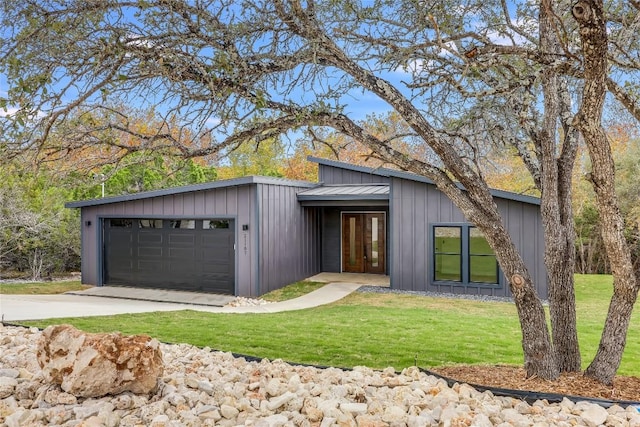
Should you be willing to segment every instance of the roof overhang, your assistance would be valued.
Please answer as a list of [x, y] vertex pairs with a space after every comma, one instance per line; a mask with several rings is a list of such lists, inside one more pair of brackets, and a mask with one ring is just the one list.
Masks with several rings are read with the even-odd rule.
[[322, 185], [306, 190], [298, 192], [297, 198], [300, 203], [305, 206], [344, 206], [369, 205], [383, 206], [388, 205], [389, 199], [389, 184], [358, 184], [356, 185]]

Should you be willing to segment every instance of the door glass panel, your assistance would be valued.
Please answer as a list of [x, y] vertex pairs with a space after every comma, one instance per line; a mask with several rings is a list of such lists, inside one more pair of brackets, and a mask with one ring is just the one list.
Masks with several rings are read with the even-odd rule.
[[170, 226], [171, 228], [188, 229], [195, 229], [195, 220], [171, 220]]
[[140, 219], [139, 222], [139, 227], [142, 228], [163, 228], [163, 222], [162, 220], [154, 219]]
[[110, 219], [110, 226], [114, 228], [118, 227], [119, 228], [132, 228], [133, 224], [133, 220], [129, 219]]
[[230, 227], [230, 221], [228, 220], [203, 220], [203, 229], [229, 229]]
[[372, 219], [372, 224], [371, 228], [372, 232], [371, 251], [371, 257], [372, 267], [379, 267], [379, 258], [378, 243], [379, 245], [378, 236], [379, 231], [378, 228], [378, 218], [374, 217]]
[[349, 220], [349, 264], [353, 266], [356, 264], [356, 218], [352, 216]]

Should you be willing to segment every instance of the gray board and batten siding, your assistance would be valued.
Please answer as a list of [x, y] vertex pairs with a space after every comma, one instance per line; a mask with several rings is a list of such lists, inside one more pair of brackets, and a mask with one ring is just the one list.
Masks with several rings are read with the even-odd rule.
[[[459, 228], [468, 231], [469, 225], [458, 208], [426, 178], [397, 170], [362, 167], [325, 159], [308, 158], [319, 165], [319, 184], [264, 177], [248, 177], [115, 197], [68, 203], [67, 207], [81, 209], [82, 281], [87, 284], [104, 285], [109, 262], [124, 263], [125, 280], [128, 266], [142, 260], [148, 270], [152, 262], [133, 251], [168, 253], [166, 257], [153, 260], [161, 269], [170, 269], [182, 260], [191, 265], [201, 259], [203, 264], [210, 263], [217, 252], [220, 261], [216, 267], [232, 266], [234, 271], [226, 276], [227, 292], [243, 296], [258, 296], [323, 271], [342, 271], [342, 214], [385, 212], [385, 273], [390, 275], [391, 287], [403, 290], [466, 293], [501, 296], [511, 295], [506, 282], [501, 273], [497, 284], [455, 281], [434, 281], [434, 226]], [[540, 297], [547, 298], [547, 282], [544, 264], [544, 244], [539, 199], [501, 191], [492, 191], [494, 198], [514, 243], [526, 261]], [[106, 224], [112, 225], [112, 220], [136, 220], [142, 230], [142, 221], [157, 220], [163, 230], [126, 231], [116, 230], [105, 239]], [[202, 276], [202, 283], [196, 285], [179, 276], [174, 285], [212, 291], [220, 286], [211, 278]], [[162, 242], [163, 248], [149, 246], [150, 238], [157, 242], [171, 240], [175, 234], [177, 242], [194, 241], [192, 251], [208, 252], [208, 256], [197, 255], [190, 259], [186, 247]], [[228, 229], [205, 236], [205, 222], [221, 221], [221, 227], [228, 223]], [[192, 230], [171, 230], [176, 220], [188, 220], [196, 224]], [[153, 276], [144, 276], [137, 270], [127, 278], [144, 278], [153, 286]], [[214, 247], [210, 245], [216, 236], [227, 242]], [[128, 244], [127, 239], [140, 238], [144, 233], [144, 240]], [[175, 269], [190, 275], [189, 267], [182, 266]], [[207, 274], [216, 268], [197, 266]], [[462, 268], [462, 277], [467, 263], [470, 253]], [[171, 251], [183, 256], [175, 259]], [[114, 247], [104, 248], [114, 240]], [[124, 247], [125, 255], [116, 252]]]
[[[309, 158], [319, 164], [319, 176], [322, 183], [331, 185], [384, 183], [390, 186], [388, 210], [388, 251], [389, 257], [388, 270], [392, 288], [403, 290], [475, 294], [497, 296], [512, 296], [504, 276], [500, 273], [498, 287], [479, 284], [462, 284], [454, 282], [437, 282], [433, 280], [432, 232], [435, 225], [469, 224], [462, 213], [445, 194], [438, 190], [433, 182], [426, 178], [406, 172], [382, 168], [371, 168], [351, 165], [326, 159]], [[543, 298], [547, 297], [547, 276], [544, 261], [544, 243], [543, 228], [540, 213], [540, 202], [538, 198], [497, 190], [493, 190], [493, 195], [506, 227], [517, 249], [522, 255], [531, 275], [538, 294]], [[336, 261], [326, 250], [326, 239], [333, 237], [332, 242], [340, 238], [327, 231], [328, 225], [335, 226], [339, 219], [326, 208], [327, 215], [323, 220], [323, 267], [336, 268]], [[343, 211], [353, 210], [351, 207], [344, 207]]]
[[100, 199], [67, 203], [67, 208], [81, 208], [82, 274], [83, 284], [104, 285], [104, 268], [105, 256], [103, 242], [104, 222], [114, 218], [129, 219], [195, 219], [199, 220], [228, 219], [235, 229], [235, 287], [234, 295], [257, 296], [317, 273], [320, 268], [318, 233], [319, 219], [316, 212], [304, 208], [297, 203], [296, 194], [299, 190], [311, 188], [314, 184], [303, 182], [261, 177], [245, 177], [235, 179]]

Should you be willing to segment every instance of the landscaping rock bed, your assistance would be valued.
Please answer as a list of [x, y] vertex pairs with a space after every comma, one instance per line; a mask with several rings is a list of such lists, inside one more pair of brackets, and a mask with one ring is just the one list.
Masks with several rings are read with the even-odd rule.
[[157, 393], [150, 395], [137, 395], [129, 392], [107, 397], [81, 399], [45, 382], [36, 359], [36, 344], [42, 333], [38, 330], [0, 325], [0, 424], [10, 427], [51, 425], [72, 426], [214, 426], [356, 426], [512, 426], [640, 426], [640, 413], [632, 406], [624, 408], [615, 405], [607, 409], [591, 403], [564, 401], [555, 405], [540, 401], [531, 404], [509, 397], [497, 397], [488, 392], [481, 393], [466, 385], [447, 386], [445, 381], [427, 375], [412, 367], [396, 373], [392, 367], [378, 372], [362, 366], [349, 371], [292, 365], [276, 360], [248, 361], [228, 353], [216, 352], [187, 345], [161, 345], [165, 367]]

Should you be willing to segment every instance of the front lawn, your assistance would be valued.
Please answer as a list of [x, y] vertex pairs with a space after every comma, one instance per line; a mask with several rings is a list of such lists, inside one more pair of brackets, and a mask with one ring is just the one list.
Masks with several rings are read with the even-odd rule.
[[90, 286], [81, 284], [81, 282], [77, 280], [70, 281], [35, 282], [16, 283], [6, 282], [0, 282], [0, 294], [26, 294], [30, 295], [43, 294], [58, 294], [70, 291], [75, 291], [82, 290], [92, 287]]
[[[392, 366], [397, 369], [417, 364], [423, 368], [455, 363], [522, 364], [521, 336], [515, 308], [512, 303], [472, 301], [392, 294], [354, 293], [336, 303], [307, 310], [269, 314], [214, 314], [192, 311], [167, 312], [83, 318], [60, 319], [26, 322], [30, 325], [45, 327], [50, 324], [69, 323], [87, 331], [120, 331], [126, 334], [147, 333], [165, 342], [186, 343], [232, 352], [294, 362], [345, 367], [364, 365], [374, 368]], [[583, 358], [587, 364], [595, 354], [611, 290], [611, 277], [576, 275], [579, 330]], [[636, 313], [632, 321], [625, 354], [619, 374], [640, 376], [640, 321]]]

